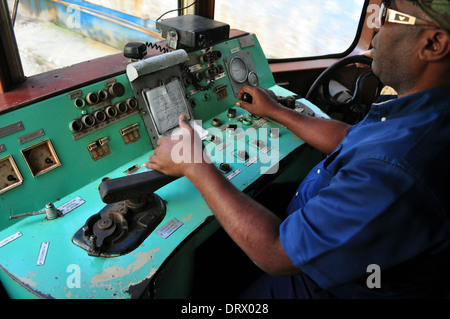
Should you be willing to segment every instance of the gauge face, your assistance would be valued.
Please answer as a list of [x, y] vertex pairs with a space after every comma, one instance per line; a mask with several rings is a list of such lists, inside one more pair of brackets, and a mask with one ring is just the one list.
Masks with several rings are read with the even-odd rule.
[[250, 85], [255, 87], [259, 85], [259, 79], [256, 73], [252, 71], [248, 74], [248, 81]]
[[11, 155], [6, 157], [1, 159], [0, 162], [0, 193], [6, 192], [8, 190], [21, 184], [23, 180], [21, 175]]
[[236, 82], [241, 83], [245, 82], [247, 80], [248, 72], [247, 67], [243, 60], [242, 59], [238, 57], [234, 57], [230, 62], [230, 66], [231, 76]]
[[54, 150], [50, 140], [45, 140], [21, 151], [27, 164], [34, 178], [35, 177], [55, 168], [61, 165], [55, 151]]

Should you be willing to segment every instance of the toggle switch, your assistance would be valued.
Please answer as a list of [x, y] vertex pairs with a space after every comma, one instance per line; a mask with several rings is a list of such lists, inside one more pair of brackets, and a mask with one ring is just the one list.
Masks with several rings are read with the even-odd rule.
[[279, 138], [279, 129], [277, 128], [272, 128], [271, 130], [270, 128], [269, 136], [272, 138]]
[[214, 127], [220, 127], [218, 126], [222, 125], [222, 123], [221, 119], [218, 118], [214, 118], [211, 123]]
[[244, 161], [247, 161], [249, 158], [248, 152], [244, 150], [240, 150], [242, 151], [238, 151], [237, 156], [240, 159]]
[[252, 143], [258, 148], [264, 148], [266, 145], [263, 140], [256, 140]]
[[231, 107], [228, 111], [227, 116], [230, 118], [235, 118], [236, 116], [236, 109], [232, 108]]
[[229, 124], [226, 129], [226, 132], [231, 135], [235, 134], [237, 129], [237, 124]]
[[246, 116], [246, 117], [242, 119], [242, 123], [247, 126], [250, 126], [253, 122], [252, 117], [251, 119], [251, 115], [250, 115]]

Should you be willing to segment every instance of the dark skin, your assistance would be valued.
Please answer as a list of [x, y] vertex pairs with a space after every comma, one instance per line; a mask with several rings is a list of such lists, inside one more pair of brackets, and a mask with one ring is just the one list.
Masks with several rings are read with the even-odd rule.
[[[369, 54], [374, 60], [372, 67], [373, 71], [383, 83], [392, 87], [398, 92], [399, 97], [401, 97], [436, 87], [449, 86], [450, 82], [449, 70], [450, 60], [449, 52], [450, 46], [450, 39], [449, 32], [441, 29], [432, 27], [411, 26], [387, 23], [378, 30], [372, 41], [372, 49]], [[390, 7], [395, 10], [409, 14], [427, 21], [432, 22], [418, 7], [404, 0], [391, 1]]]
[[[194, 143], [194, 132], [184, 116], [178, 121], [183, 134], [178, 141], [168, 137], [160, 139], [157, 147], [144, 166], [173, 176], [186, 176], [199, 191], [224, 229], [257, 266], [268, 273], [274, 275], [293, 275], [300, 274], [301, 270], [293, 265], [283, 249], [280, 239], [279, 228], [282, 221], [273, 213], [235, 188], [212, 163], [206, 160], [188, 163], [175, 163], [172, 159], [172, 150], [177, 143], [189, 144], [192, 157], [197, 147], [197, 154], [202, 148], [201, 143]], [[369, 53], [374, 59], [373, 70], [384, 83], [396, 89], [400, 97], [430, 88], [450, 85], [449, 75], [450, 71], [449, 53], [450, 49], [450, 37], [447, 31], [436, 28], [424, 28], [424, 30], [412, 30], [418, 27], [386, 23], [379, 31], [373, 41], [374, 49]], [[275, 101], [267, 91], [259, 88], [244, 87], [239, 94], [239, 99], [245, 91], [253, 96], [253, 104], [240, 101], [236, 105], [256, 115], [269, 117], [282, 123], [290, 130], [309, 144], [328, 155], [345, 139], [349, 125], [333, 120], [308, 117], [281, 106]], [[431, 21], [431, 20], [413, 5], [403, 0], [397, 0], [392, 3], [391, 8]]]

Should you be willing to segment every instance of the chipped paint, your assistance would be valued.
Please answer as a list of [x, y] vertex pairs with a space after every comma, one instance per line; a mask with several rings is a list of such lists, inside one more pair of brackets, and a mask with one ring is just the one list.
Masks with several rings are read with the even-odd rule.
[[20, 277], [18, 278], [20, 282], [21, 282], [29, 287], [35, 288], [37, 285], [37, 283], [33, 281], [33, 280], [27, 277]]
[[147, 252], [140, 252], [135, 255], [136, 261], [129, 265], [125, 268], [120, 266], [111, 266], [104, 269], [102, 273], [93, 276], [90, 281], [91, 285], [91, 288], [96, 286], [103, 285], [103, 283], [119, 278], [126, 276], [140, 269], [151, 260], [154, 256], [156, 252], [160, 250], [160, 248], [156, 248]]
[[187, 217], [181, 218], [183, 223], [184, 223], [192, 218], [192, 213], [190, 213]]
[[144, 278], [143, 278], [141, 282], [130, 282], [129, 287], [130, 285], [130, 289], [131, 287], [139, 285], [140, 283], [148, 279], [152, 279], [150, 278], [156, 273], [157, 269], [158, 268], [152, 268], [148, 275]]
[[72, 292], [70, 291], [64, 296], [68, 299], [72, 299]]

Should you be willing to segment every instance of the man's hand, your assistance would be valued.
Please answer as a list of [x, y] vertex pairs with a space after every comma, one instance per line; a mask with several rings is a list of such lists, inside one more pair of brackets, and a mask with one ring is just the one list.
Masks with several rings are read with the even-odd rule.
[[242, 94], [247, 93], [251, 95], [253, 99], [252, 103], [248, 103], [243, 101], [237, 101], [236, 105], [246, 110], [252, 114], [259, 116], [268, 116], [270, 117], [276, 113], [278, 109], [282, 106], [278, 103], [276, 95], [271, 91], [266, 89], [246, 86], [244, 86], [239, 93], [238, 98], [242, 99]]
[[200, 139], [185, 117], [181, 116], [179, 120], [179, 124], [182, 134], [178, 136], [165, 137], [158, 140], [158, 146], [149, 157], [149, 161], [143, 164], [147, 168], [156, 170], [168, 175], [177, 176], [186, 176], [199, 191], [220, 223], [231, 237], [255, 263], [265, 271], [274, 275], [299, 274], [300, 270], [294, 266], [284, 251], [279, 236], [279, 228], [282, 221], [263, 206], [253, 200], [230, 183], [220, 171], [212, 164], [207, 156], [203, 156], [203, 145]]
[[144, 163], [144, 167], [162, 172], [167, 175], [176, 176], [183, 176], [187, 175], [189, 171], [195, 169], [195, 165], [200, 164], [208, 163], [208, 158], [204, 158], [202, 141], [187, 120], [186, 116], [182, 115], [179, 119], [180, 135], [174, 135], [161, 138], [157, 143], [158, 147], [154, 150], [153, 154], [149, 156], [149, 161]]

